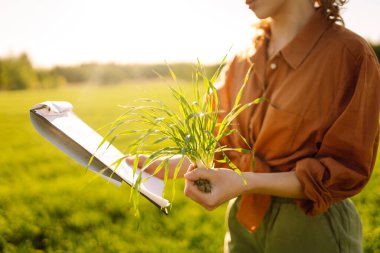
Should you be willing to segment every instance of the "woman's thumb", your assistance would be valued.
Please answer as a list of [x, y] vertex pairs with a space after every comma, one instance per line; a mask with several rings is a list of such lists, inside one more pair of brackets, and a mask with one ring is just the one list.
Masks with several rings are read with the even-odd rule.
[[195, 168], [197, 169], [192, 170], [187, 172], [184, 176], [187, 180], [194, 181], [200, 178], [204, 178], [207, 177], [207, 170], [203, 169]]

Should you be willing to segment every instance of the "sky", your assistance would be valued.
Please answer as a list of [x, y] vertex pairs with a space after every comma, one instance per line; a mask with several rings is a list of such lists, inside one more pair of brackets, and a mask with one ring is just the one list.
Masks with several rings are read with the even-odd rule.
[[[134, 63], [195, 62], [198, 57], [203, 64], [218, 63], [230, 49], [230, 55], [249, 44], [253, 33], [251, 26], [257, 20], [252, 12], [246, 7], [244, 0], [78, 0], [0, 0], [0, 57], [15, 56], [26, 51], [35, 67], [51, 67], [57, 65], [71, 65], [89, 62], [116, 63]], [[350, 0], [342, 12], [347, 28], [351, 29], [373, 43], [380, 43], [380, 0]]]

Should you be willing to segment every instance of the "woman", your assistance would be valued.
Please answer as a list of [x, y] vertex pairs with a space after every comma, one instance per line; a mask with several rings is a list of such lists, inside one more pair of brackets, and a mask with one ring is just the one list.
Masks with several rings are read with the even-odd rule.
[[[341, 20], [338, 7], [344, 4], [345, 0], [246, 0], [247, 5], [262, 22], [260, 27], [262, 34], [255, 39], [254, 53], [237, 55], [229, 65], [220, 88], [222, 102], [227, 112], [250, 66], [254, 65], [241, 103], [248, 102], [258, 97], [264, 97], [269, 102], [263, 102], [239, 115], [234, 125], [247, 140], [255, 152], [255, 156], [230, 153], [229, 158], [242, 170], [247, 183], [243, 182], [242, 177], [222, 164], [216, 164], [215, 170], [204, 170], [190, 167], [184, 176], [186, 180], [185, 195], [210, 210], [230, 200], [225, 252], [317, 252], [362, 252], [361, 221], [353, 204], [347, 199], [359, 192], [369, 180], [377, 152], [379, 128], [380, 71], [377, 59], [365, 40], [337, 23]], [[200, 178], [208, 179], [212, 185], [212, 193], [200, 192], [193, 182]], [[234, 147], [245, 147], [244, 142], [237, 136], [230, 136], [222, 143]], [[253, 158], [255, 167], [250, 166]]]

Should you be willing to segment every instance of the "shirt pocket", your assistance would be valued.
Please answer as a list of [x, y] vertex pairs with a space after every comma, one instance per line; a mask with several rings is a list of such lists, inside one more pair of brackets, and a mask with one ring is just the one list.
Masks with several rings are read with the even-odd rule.
[[295, 151], [293, 147], [294, 147], [294, 141], [298, 132], [303, 119], [302, 117], [294, 113], [281, 109], [277, 106], [269, 105], [268, 109], [265, 116], [263, 123], [256, 142], [255, 148], [256, 152], [261, 153], [267, 160], [272, 159], [282, 158], [291, 154]]

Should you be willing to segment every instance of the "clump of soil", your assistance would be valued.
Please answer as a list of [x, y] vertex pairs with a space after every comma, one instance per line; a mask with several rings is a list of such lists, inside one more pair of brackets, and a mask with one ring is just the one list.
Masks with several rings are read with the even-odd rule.
[[211, 193], [212, 187], [210, 182], [206, 179], [199, 179], [195, 181], [194, 182], [194, 183], [200, 191], [207, 193]]

